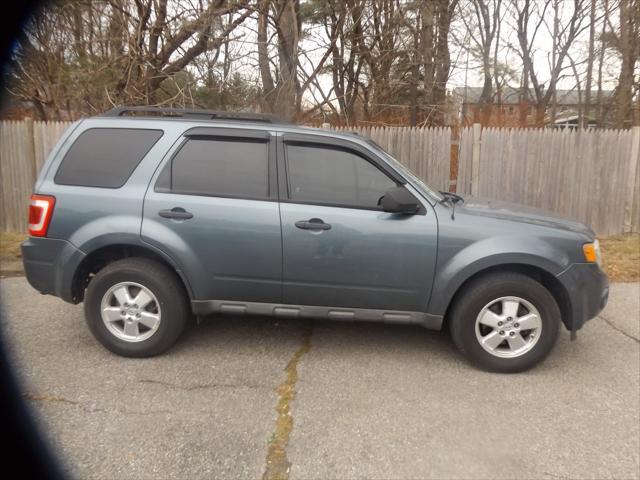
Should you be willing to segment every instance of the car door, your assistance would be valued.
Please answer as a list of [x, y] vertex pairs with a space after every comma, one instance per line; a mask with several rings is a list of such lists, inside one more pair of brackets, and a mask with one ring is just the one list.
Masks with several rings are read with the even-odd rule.
[[376, 204], [385, 191], [401, 184], [417, 197], [417, 192], [377, 157], [359, 145], [340, 142], [333, 138], [311, 135], [285, 135], [279, 143], [279, 164], [283, 245], [283, 301], [289, 304], [425, 312], [429, 299], [435, 266], [437, 243], [437, 222], [430, 204], [422, 198], [423, 207], [414, 215], [386, 213]]
[[231, 129], [200, 127], [189, 130], [160, 167], [149, 187], [145, 198], [141, 238], [172, 257], [187, 278], [197, 300], [230, 300], [277, 303], [281, 301], [281, 234], [275, 170], [275, 148], [270, 132], [246, 129]]

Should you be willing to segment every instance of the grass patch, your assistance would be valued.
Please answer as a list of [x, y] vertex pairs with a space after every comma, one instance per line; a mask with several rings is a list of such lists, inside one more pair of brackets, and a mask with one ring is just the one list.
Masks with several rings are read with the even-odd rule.
[[603, 267], [608, 275], [611, 282], [636, 282], [640, 281], [640, 234], [628, 234], [602, 239], [600, 240], [603, 260]]
[[21, 242], [27, 238], [26, 234], [10, 233], [5, 232], [0, 234], [0, 274], [3, 276], [21, 274], [23, 270], [20, 246]]
[[20, 245], [28, 236], [24, 234], [4, 232], [5, 233], [0, 233], [0, 260], [12, 260], [21, 259]]

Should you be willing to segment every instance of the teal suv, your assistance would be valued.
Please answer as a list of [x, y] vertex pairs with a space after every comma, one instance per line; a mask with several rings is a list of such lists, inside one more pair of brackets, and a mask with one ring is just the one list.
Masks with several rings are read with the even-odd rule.
[[107, 349], [124, 356], [143, 357], [159, 354], [173, 345], [192, 317], [212, 314], [265, 315], [294, 318], [419, 324], [434, 330], [447, 326], [456, 345], [479, 367], [498, 372], [522, 371], [541, 361], [550, 352], [562, 325], [574, 335], [587, 320], [597, 315], [607, 302], [608, 281], [600, 266], [599, 246], [593, 231], [581, 223], [533, 209], [433, 190], [371, 140], [357, 135], [295, 126], [258, 114], [122, 106], [103, 115], [76, 122], [59, 141], [39, 174], [29, 208], [29, 238], [21, 245], [27, 278], [35, 289], [73, 303], [83, 302], [88, 328]]

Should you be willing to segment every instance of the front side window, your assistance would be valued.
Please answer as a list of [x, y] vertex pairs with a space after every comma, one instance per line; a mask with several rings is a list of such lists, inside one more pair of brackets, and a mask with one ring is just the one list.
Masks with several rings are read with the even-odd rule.
[[441, 193], [432, 188], [419, 178], [410, 170], [393, 157], [385, 150], [374, 141], [368, 138], [367, 142], [378, 154], [384, 157], [386, 161], [406, 178], [412, 180], [419, 190], [434, 198], [436, 201], [440, 201], [444, 198]]
[[268, 194], [268, 147], [266, 141], [249, 139], [207, 139], [191, 138], [185, 142], [162, 173], [158, 181], [157, 189], [170, 191], [176, 193], [215, 196], [226, 196], [252, 198], [266, 198]]
[[353, 152], [337, 148], [331, 148], [316, 146], [289, 144], [286, 155], [289, 181], [289, 194], [292, 201], [307, 203], [317, 203], [349, 207], [378, 209], [378, 200], [384, 195], [387, 190], [396, 186], [395, 182], [370, 162]]
[[93, 128], [81, 133], [65, 155], [55, 176], [54, 180], [56, 184], [66, 185], [111, 188], [117, 188], [122, 187], [129, 177], [156, 142], [163, 136], [162, 130], [115, 128]]

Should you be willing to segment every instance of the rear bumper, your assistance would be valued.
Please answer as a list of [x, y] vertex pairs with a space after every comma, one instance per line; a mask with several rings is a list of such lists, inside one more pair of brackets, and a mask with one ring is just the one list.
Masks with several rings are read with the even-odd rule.
[[590, 263], [574, 264], [557, 276], [557, 278], [563, 285], [568, 294], [571, 305], [572, 318], [564, 320], [568, 329], [572, 331], [576, 331], [580, 329], [586, 321], [595, 317], [604, 309], [607, 303], [609, 294], [609, 283], [606, 275], [597, 264]]
[[77, 303], [72, 291], [73, 277], [78, 267], [85, 255], [70, 243], [64, 240], [47, 238], [30, 237], [21, 244], [23, 263], [26, 277], [31, 286], [43, 294], [49, 294], [57, 296], [68, 302]]

